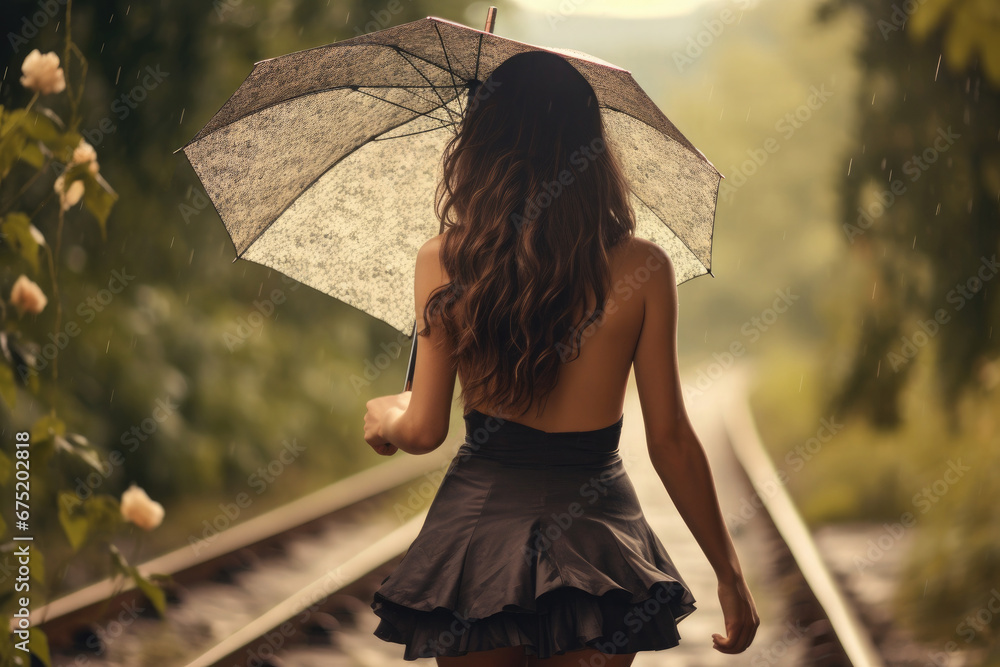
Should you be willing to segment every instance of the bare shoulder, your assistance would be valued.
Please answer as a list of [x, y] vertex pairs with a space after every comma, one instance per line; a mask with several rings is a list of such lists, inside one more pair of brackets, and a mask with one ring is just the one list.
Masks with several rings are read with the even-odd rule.
[[426, 240], [418, 250], [417, 259], [417, 265], [423, 268], [432, 279], [438, 283], [447, 282], [447, 277], [441, 261], [440, 254], [444, 234], [440, 234]]
[[656, 291], [675, 284], [675, 276], [672, 262], [667, 252], [655, 242], [639, 237], [634, 237], [624, 252], [624, 266], [628, 274], [634, 278], [637, 283], [651, 283]]
[[432, 237], [425, 241], [418, 251], [418, 257], [431, 257], [438, 259], [444, 235], [443, 233]]

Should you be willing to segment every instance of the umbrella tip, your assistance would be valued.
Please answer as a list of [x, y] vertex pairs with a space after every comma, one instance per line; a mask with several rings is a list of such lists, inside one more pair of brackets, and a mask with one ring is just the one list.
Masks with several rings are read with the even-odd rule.
[[715, 278], [715, 276], [710, 267], [708, 270], [709, 275], [714, 278]]
[[485, 32], [492, 33], [494, 32], [495, 23], [497, 11], [497, 6], [489, 6], [487, 13], [487, 17], [484, 29]]

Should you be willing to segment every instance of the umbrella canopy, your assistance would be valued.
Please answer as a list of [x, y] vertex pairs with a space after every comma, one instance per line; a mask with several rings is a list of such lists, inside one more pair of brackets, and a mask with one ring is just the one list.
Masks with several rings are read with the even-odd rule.
[[410, 336], [415, 327], [413, 288], [416, 253], [422, 244], [442, 230], [434, 211], [434, 192], [441, 175], [441, 154], [465, 112], [470, 91], [506, 59], [521, 52], [539, 50], [560, 54], [587, 79], [596, 93], [607, 132], [607, 144], [616, 152], [631, 186], [631, 202], [637, 217], [637, 235], [660, 244], [672, 258], [678, 284], [710, 271], [713, 226], [720, 175], [713, 165], [684, 137], [636, 83], [629, 71], [579, 51], [529, 45], [436, 17], [429, 17], [365, 35], [257, 62], [235, 93], [183, 149], [235, 244], [236, 256], [274, 269], [368, 313]]

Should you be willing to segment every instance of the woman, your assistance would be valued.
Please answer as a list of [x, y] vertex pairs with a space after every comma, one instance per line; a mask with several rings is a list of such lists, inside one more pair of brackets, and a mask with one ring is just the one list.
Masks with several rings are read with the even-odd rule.
[[637, 237], [627, 182], [607, 145], [596, 96], [588, 81], [560, 55], [534, 50], [506, 59], [476, 91], [457, 133], [445, 149], [435, 209], [446, 230], [420, 248], [416, 262], [417, 355], [411, 391], [368, 401], [364, 438], [378, 453], [428, 454], [446, 440], [456, 376], [460, 379], [467, 433], [438, 490], [418, 537], [375, 595], [371, 607], [381, 619], [375, 636], [405, 645], [404, 659], [435, 656], [439, 665], [489, 667], [533, 665], [630, 665], [637, 651], [677, 646], [677, 622], [695, 610], [695, 599], [643, 515], [617, 450], [627, 381], [634, 366], [651, 460], [671, 497], [716, 572], [728, 636], [713, 634], [717, 651], [736, 654], [747, 649], [760, 623], [719, 507], [709, 466], [683, 406], [676, 357], [677, 296], [673, 266], [662, 247]]

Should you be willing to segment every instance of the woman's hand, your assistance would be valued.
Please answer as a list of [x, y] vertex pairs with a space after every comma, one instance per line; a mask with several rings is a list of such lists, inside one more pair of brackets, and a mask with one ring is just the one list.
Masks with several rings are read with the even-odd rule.
[[752, 597], [744, 579], [740, 577], [737, 581], [720, 581], [718, 587], [718, 593], [724, 615], [727, 636], [723, 638], [719, 633], [713, 633], [713, 648], [724, 653], [740, 653], [747, 649], [754, 638], [759, 622], [759, 617]]
[[365, 440], [378, 454], [388, 456], [393, 454], [399, 449], [385, 440], [383, 433], [387, 416], [394, 411], [403, 412], [407, 409], [412, 391], [405, 391], [399, 394], [379, 397], [369, 400], [366, 405], [367, 409], [364, 428]]

